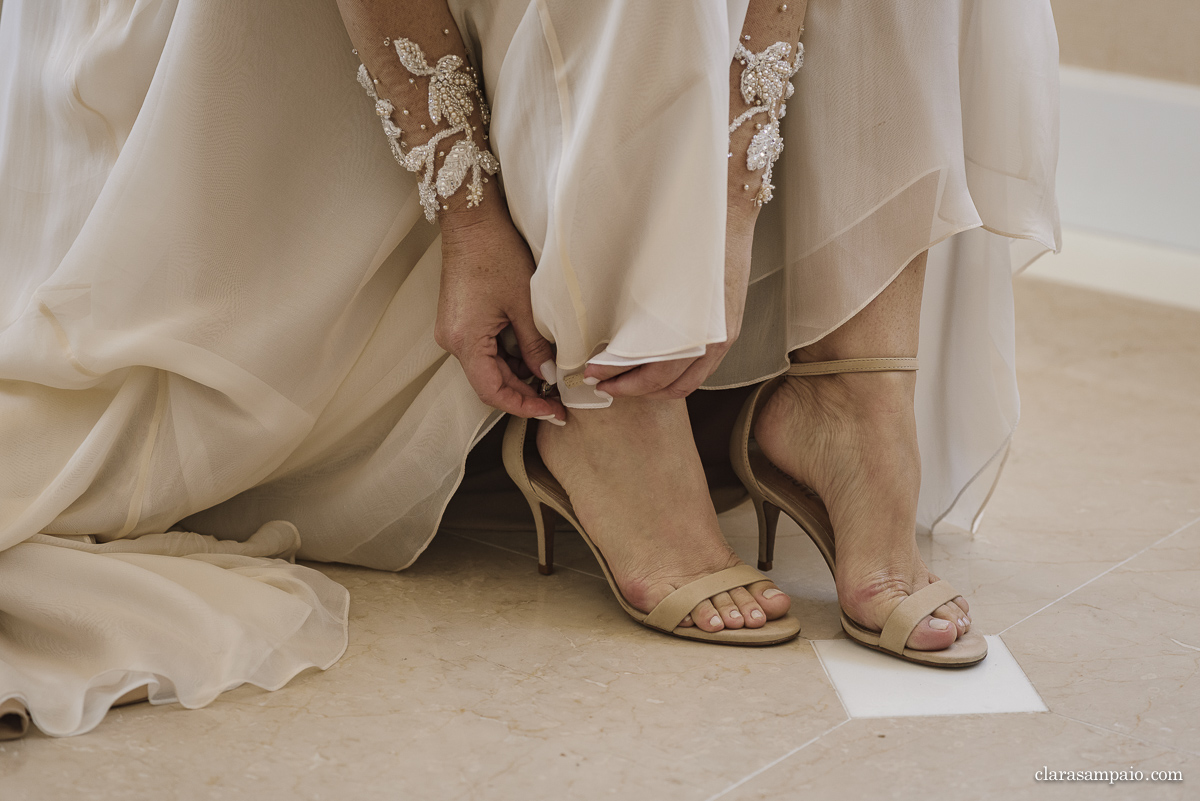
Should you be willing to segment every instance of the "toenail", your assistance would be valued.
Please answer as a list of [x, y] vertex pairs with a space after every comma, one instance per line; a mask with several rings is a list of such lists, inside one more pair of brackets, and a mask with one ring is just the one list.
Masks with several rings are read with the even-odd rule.
[[763, 597], [768, 599], [773, 598], [779, 595], [785, 594], [780, 590], [773, 588], [763, 591]]
[[932, 619], [929, 624], [931, 628], [941, 631], [947, 630], [950, 626], [950, 622], [942, 619]]
[[729, 616], [732, 618], [741, 618], [742, 616], [739, 610], [735, 609], [730, 611]]
[[722, 620], [718, 615], [714, 615], [710, 620], [710, 625], [715, 627], [722, 625]]
[[765, 617], [762, 611], [758, 610], [753, 610], [750, 616], [755, 619], [762, 619]]

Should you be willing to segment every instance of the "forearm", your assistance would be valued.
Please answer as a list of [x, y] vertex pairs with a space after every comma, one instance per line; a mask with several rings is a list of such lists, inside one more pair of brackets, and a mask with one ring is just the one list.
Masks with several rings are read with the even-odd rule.
[[[455, 126], [443, 112], [435, 122], [431, 113], [430, 90], [431, 76], [413, 73], [401, 61], [394, 46], [397, 39], [408, 39], [419, 48], [429, 66], [434, 67], [442, 56], [453, 55], [463, 60], [460, 76], [468, 73], [470, 63], [465, 45], [445, 0], [407, 0], [399, 4], [393, 0], [336, 0], [357, 55], [365, 66], [377, 97], [392, 104], [390, 119], [402, 132], [399, 142], [402, 153], [408, 155], [435, 137], [441, 137], [430, 154], [436, 176], [440, 176], [447, 155], [457, 142], [470, 139], [484, 155], [490, 150], [484, 105], [472, 92], [464, 92], [471, 109], [465, 125]], [[508, 214], [497, 180], [485, 173], [481, 175], [477, 193], [470, 192], [471, 177], [470, 172], [458, 190], [434, 197], [433, 202], [444, 231], [488, 219], [507, 220]], [[454, 127], [464, 128], [461, 133], [443, 134]], [[426, 164], [418, 171], [418, 181], [425, 177]]]
[[[759, 139], [757, 161], [750, 163], [750, 154], [756, 135], [763, 134], [765, 139], [777, 135], [777, 121], [783, 109], [787, 83], [786, 79], [765, 94], [783, 94], [782, 99], [766, 100], [759, 92], [748, 101], [743, 93], [743, 76], [749, 70], [763, 67], [747, 64], [745, 57], [733, 59], [730, 71], [730, 122], [735, 128], [730, 134], [728, 165], [725, 293], [728, 342], [732, 342], [739, 334], [747, 295], [754, 230], [761, 206], [770, 199], [773, 188], [770, 165], [765, 164]], [[777, 56], [788, 50], [787, 62], [776, 62], [774, 74], [780, 78], [790, 74], [799, 62], [798, 42], [802, 29], [807, 0], [751, 0], [739, 41], [751, 54], [760, 54], [775, 46]], [[775, 142], [781, 148], [781, 138]], [[767, 160], [773, 166], [773, 157]]]

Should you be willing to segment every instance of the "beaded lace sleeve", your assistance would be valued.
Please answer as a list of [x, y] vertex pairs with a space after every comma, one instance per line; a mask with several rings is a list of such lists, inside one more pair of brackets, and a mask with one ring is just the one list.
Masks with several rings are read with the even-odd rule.
[[771, 182], [773, 167], [783, 150], [784, 142], [780, 129], [780, 120], [786, 115], [786, 101], [795, 93], [791, 79], [803, 63], [803, 43], [797, 43], [795, 63], [791, 61], [792, 45], [786, 42], [776, 42], [761, 52], [753, 53], [739, 42], [734, 56], [744, 68], [741, 76], [740, 89], [742, 97], [751, 107], [734, 119], [729, 128], [730, 135], [758, 114], [767, 114], [767, 123], [755, 123], [757, 131], [750, 142], [747, 153], [747, 168], [752, 171], [762, 170], [762, 184], [753, 201], [759, 207], [772, 200], [774, 187]]
[[[406, 169], [419, 175], [418, 193], [428, 221], [435, 221], [438, 210], [447, 208], [438, 198], [448, 199], [466, 183], [467, 207], [477, 207], [483, 198], [483, 184], [489, 180], [484, 174], [495, 175], [501, 166], [491, 151], [479, 147], [472, 137], [476, 129], [470, 119], [478, 101], [481, 124], [487, 126], [491, 114], [480, 90], [475, 70], [460, 57], [452, 54], [443, 56], [431, 67], [423, 51], [416, 43], [401, 37], [392, 43], [400, 62], [412, 76], [429, 78], [428, 112], [433, 124], [446, 124], [425, 143], [406, 149], [402, 129], [393, 118], [396, 108], [390, 100], [379, 97], [376, 85], [364, 64], [359, 66], [358, 81], [375, 102], [375, 109], [397, 162]], [[447, 141], [456, 136], [463, 136], [446, 150]], [[408, 116], [409, 110], [402, 109], [402, 116]], [[440, 169], [436, 166], [439, 158], [443, 160]]]

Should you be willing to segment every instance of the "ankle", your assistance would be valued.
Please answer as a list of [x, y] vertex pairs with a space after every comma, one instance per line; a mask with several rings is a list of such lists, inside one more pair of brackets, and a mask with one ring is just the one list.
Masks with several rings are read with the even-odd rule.
[[913, 372], [891, 372], [850, 373], [816, 376], [790, 376], [783, 386], [803, 408], [822, 412], [823, 418], [840, 421], [845, 424], [877, 424], [886, 428], [914, 419], [915, 377]]

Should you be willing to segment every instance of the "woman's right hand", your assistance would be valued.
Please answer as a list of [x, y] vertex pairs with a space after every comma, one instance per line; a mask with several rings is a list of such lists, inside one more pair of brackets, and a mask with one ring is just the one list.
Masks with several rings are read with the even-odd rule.
[[[565, 422], [566, 410], [557, 399], [544, 398], [524, 380], [530, 373], [542, 378], [542, 365], [554, 359], [553, 347], [539, 332], [533, 319], [530, 284], [535, 265], [529, 249], [504, 208], [485, 202], [483, 206], [442, 214], [442, 270], [434, 341], [458, 359], [470, 384], [485, 404], [520, 417], [553, 417]], [[521, 360], [508, 355], [499, 340], [501, 332], [511, 325], [521, 352]]]

